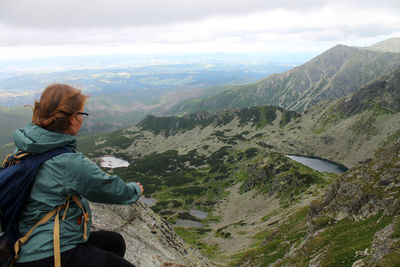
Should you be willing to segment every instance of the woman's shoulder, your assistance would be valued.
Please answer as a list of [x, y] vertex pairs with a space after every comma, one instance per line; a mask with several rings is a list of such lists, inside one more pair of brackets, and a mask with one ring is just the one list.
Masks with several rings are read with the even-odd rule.
[[63, 169], [67, 172], [74, 172], [89, 168], [97, 168], [97, 165], [95, 164], [89, 159], [80, 152], [71, 150], [70, 152], [63, 153], [56, 156], [52, 158], [45, 162], [45, 165], [50, 166], [54, 166], [52, 167]]

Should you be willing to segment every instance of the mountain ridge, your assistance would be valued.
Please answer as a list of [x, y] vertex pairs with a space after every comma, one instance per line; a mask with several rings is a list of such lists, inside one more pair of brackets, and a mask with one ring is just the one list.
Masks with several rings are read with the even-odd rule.
[[[190, 151], [194, 145], [200, 148], [207, 144], [215, 150], [222, 145], [251, 144], [253, 140], [261, 139], [257, 147], [288, 154], [300, 154], [320, 157], [342, 163], [349, 167], [372, 156], [375, 149], [391, 134], [395, 133], [400, 118], [396, 115], [399, 109], [388, 110], [386, 104], [381, 105], [376, 95], [385, 95], [384, 100], [390, 99], [392, 107], [398, 107], [400, 101], [398, 97], [400, 89], [396, 81], [400, 75], [400, 68], [395, 71], [367, 85], [349, 97], [345, 97], [333, 102], [320, 104], [301, 115], [292, 111], [287, 111], [278, 107], [256, 107], [236, 109], [228, 109], [214, 114], [203, 111], [186, 115], [181, 117], [157, 117], [150, 115], [136, 126], [114, 133], [121, 136], [112, 141], [114, 137], [105, 142], [99, 147], [99, 151], [104, 150], [107, 146], [112, 147], [113, 142], [118, 142], [124, 139], [126, 145], [119, 144], [115, 149], [128, 148], [129, 157], [155, 152], [171, 149], [182, 151]], [[357, 108], [349, 114], [345, 115], [348, 105]], [[153, 139], [153, 145], [142, 139], [143, 135]], [[200, 143], [194, 142], [189, 138], [196, 138]], [[369, 104], [363, 107], [361, 101]]]
[[305, 110], [319, 102], [326, 100], [331, 101], [347, 95], [355, 91], [365, 84], [393, 70], [400, 65], [400, 55], [397, 53], [384, 53], [353, 47], [342, 45], [337, 45], [302, 65], [280, 74], [274, 74], [267, 77], [259, 82], [242, 86], [238, 86], [234, 89], [225, 91], [217, 95], [199, 103], [184, 105], [179, 105], [170, 111], [177, 113], [187, 110], [194, 111], [198, 110], [215, 111], [226, 108], [255, 106], [260, 105], [272, 105], [294, 110], [301, 111]]
[[391, 52], [400, 53], [400, 38], [398, 37], [393, 37], [395, 38], [390, 38], [377, 43], [367, 47], [364, 48], [366, 49], [382, 52]]
[[355, 114], [372, 107], [372, 106], [377, 105], [390, 110], [396, 112], [400, 111], [400, 67], [395, 70], [395, 71], [385, 75], [378, 79], [367, 84], [359, 90], [352, 95], [351, 98], [342, 103], [338, 106], [338, 110], [340, 110], [347, 115], [351, 115]]

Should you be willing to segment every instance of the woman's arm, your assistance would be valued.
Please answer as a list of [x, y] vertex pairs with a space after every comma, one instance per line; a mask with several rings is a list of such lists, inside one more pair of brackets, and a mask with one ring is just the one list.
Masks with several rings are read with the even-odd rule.
[[64, 156], [68, 157], [64, 165], [66, 181], [66, 194], [70, 195], [75, 194], [81, 195], [90, 201], [103, 203], [116, 204], [128, 204], [136, 202], [140, 196], [143, 190], [141, 185], [133, 182], [129, 183], [125, 183], [118, 175], [110, 175], [106, 173], [99, 167], [80, 153], [69, 154]]

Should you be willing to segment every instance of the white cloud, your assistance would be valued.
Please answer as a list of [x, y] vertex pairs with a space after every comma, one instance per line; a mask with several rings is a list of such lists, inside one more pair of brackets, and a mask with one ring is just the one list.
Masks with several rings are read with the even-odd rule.
[[275, 1], [251, 0], [236, 1], [232, 0], [205, 0], [201, 1], [159, 0], [73, 0], [65, 1], [43, 0], [0, 0], [0, 60], [7, 58], [81, 54], [175, 52], [264, 51], [289, 51], [305, 49], [305, 51], [321, 51], [338, 43], [364, 45], [368, 45], [400, 33], [400, 1], [382, 0], [378, 2], [370, 0], [363, 1], [357, 0], [318, 1], [314, 0], [302, 1], [291, 0]]
[[200, 1], [196, 0], [70, 0], [66, 1], [48, 0], [1, 0], [0, 5], [0, 21], [13, 25], [18, 25], [23, 27], [70, 28], [79, 28], [104, 26], [109, 27], [153, 25], [187, 21], [197, 21], [213, 15], [240, 15], [268, 10], [282, 9], [303, 11], [316, 10], [333, 3], [338, 3], [349, 7], [378, 9], [385, 8], [392, 10], [399, 10], [400, 4], [397, 0], [322, 0], [277, 0], [204, 0]]

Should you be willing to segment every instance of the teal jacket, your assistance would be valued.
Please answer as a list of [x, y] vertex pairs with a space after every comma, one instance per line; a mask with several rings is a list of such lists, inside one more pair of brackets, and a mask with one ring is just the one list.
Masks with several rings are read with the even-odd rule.
[[[19, 227], [20, 232], [23, 236], [45, 215], [59, 205], [65, 203], [67, 196], [78, 195], [86, 211], [91, 215], [88, 200], [101, 203], [118, 204], [129, 204], [137, 201], [141, 192], [136, 183], [125, 183], [118, 175], [109, 175], [101, 170], [98, 166], [78, 152], [74, 153], [65, 153], [54, 157], [43, 163], [34, 182], [31, 193], [20, 216]], [[14, 137], [14, 141], [17, 148], [23, 151], [35, 153], [41, 153], [63, 145], [75, 151], [77, 141], [75, 136], [48, 131], [29, 122], [25, 128], [16, 130]], [[53, 256], [53, 234], [54, 218], [46, 223], [35, 228], [26, 244], [22, 246], [18, 263], [27, 262]], [[71, 200], [65, 221], [61, 220], [63, 210], [60, 216], [60, 234], [61, 252], [74, 248], [79, 244], [86, 242], [83, 238], [83, 223], [78, 225], [78, 221], [82, 214], [81, 209]], [[90, 233], [91, 218], [88, 224], [88, 237]]]

